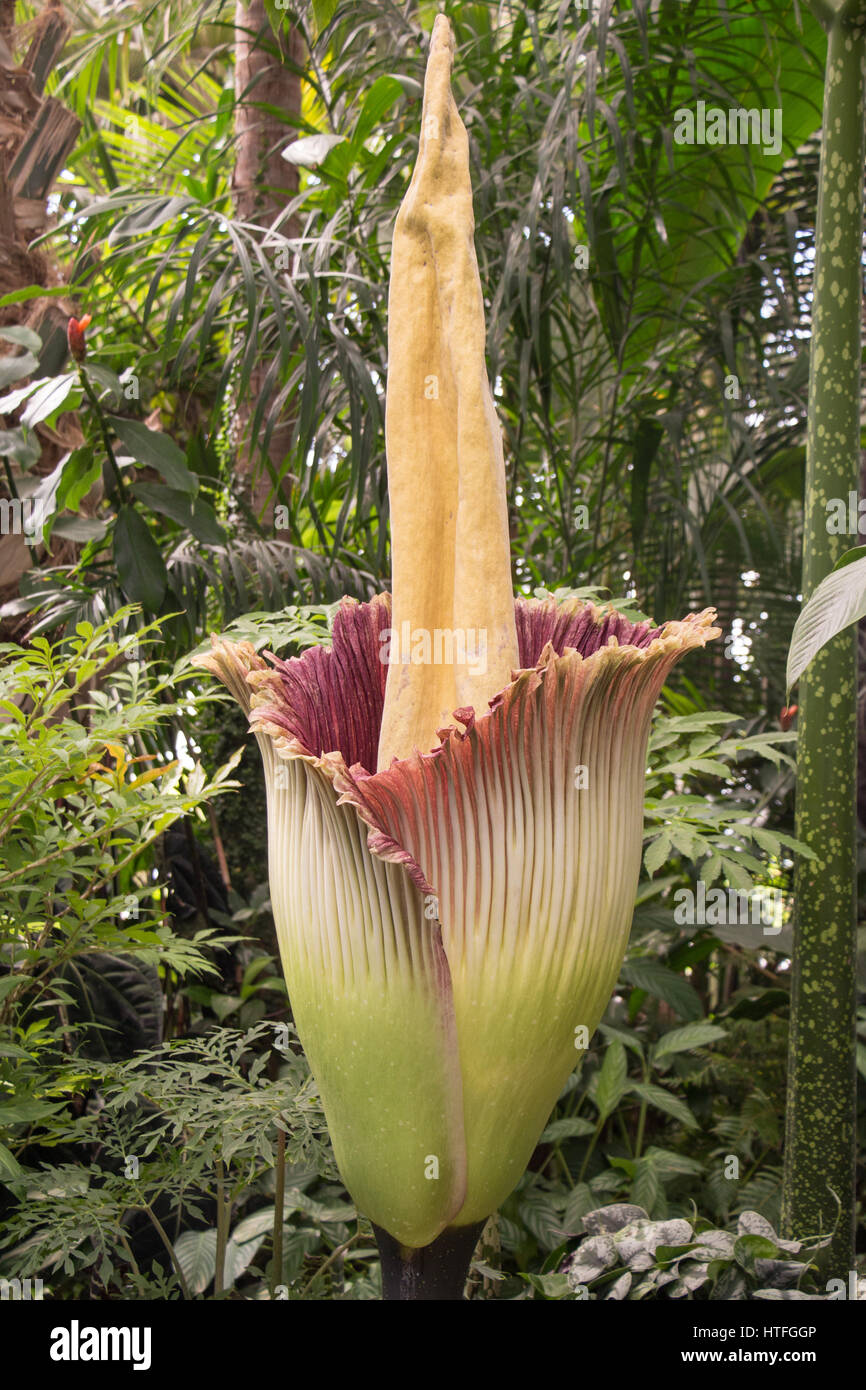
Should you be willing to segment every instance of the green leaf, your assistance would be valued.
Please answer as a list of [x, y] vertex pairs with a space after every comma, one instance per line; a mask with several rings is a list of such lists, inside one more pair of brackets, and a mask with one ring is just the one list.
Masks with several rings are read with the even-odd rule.
[[624, 962], [620, 973], [623, 980], [635, 988], [641, 989], [668, 1004], [683, 1019], [695, 1021], [701, 1018], [703, 1011], [700, 999], [688, 981], [682, 976], [670, 970], [658, 961], [650, 959], [631, 959]]
[[87, 374], [92, 386], [95, 382], [101, 389], [95, 393], [101, 402], [109, 393], [116, 399], [112, 402], [115, 406], [123, 400], [123, 385], [116, 373], [95, 363], [87, 362]]
[[38, 360], [31, 352], [27, 352], [17, 356], [8, 355], [0, 356], [0, 389], [4, 389], [9, 385], [31, 374], [38, 369]]
[[21, 416], [20, 423], [30, 429], [44, 421], [52, 424], [59, 414], [76, 409], [80, 403], [83, 394], [76, 375], [72, 373], [45, 380], [31, 396], [28, 404]]
[[834, 572], [842, 569], [860, 559], [866, 556], [866, 546], [857, 546], [843, 553], [843, 554], [835, 564], [833, 568]]
[[262, 1236], [257, 1238], [247, 1240], [241, 1244], [237, 1243], [232, 1236], [228, 1239], [226, 1247], [224, 1267], [224, 1283], [226, 1288], [230, 1288], [251, 1263], [266, 1238]]
[[631, 1184], [629, 1191], [630, 1200], [652, 1213], [663, 1192], [662, 1182], [657, 1167], [645, 1159], [641, 1159], [637, 1164], [634, 1179]]
[[704, 1046], [725, 1036], [725, 1030], [717, 1025], [702, 1022], [687, 1025], [664, 1034], [656, 1044], [653, 1050], [653, 1057], [655, 1061], [662, 1057]]
[[201, 1231], [187, 1231], [180, 1235], [174, 1245], [174, 1251], [190, 1292], [196, 1295], [204, 1292], [214, 1278], [216, 1262], [217, 1231], [212, 1229]]
[[554, 1272], [545, 1275], [535, 1274], [525, 1274], [521, 1276], [546, 1300], [553, 1301], [566, 1298], [572, 1293], [565, 1274]]
[[147, 506], [169, 517], [185, 528], [206, 545], [225, 545], [227, 538], [209, 504], [202, 499], [163, 485], [143, 483], [133, 485], [133, 494]]
[[562, 1223], [563, 1230], [570, 1234], [579, 1234], [583, 1228], [582, 1218], [597, 1207], [597, 1200], [586, 1183], [579, 1183], [571, 1191], [563, 1214]]
[[554, 1120], [545, 1128], [538, 1143], [557, 1143], [566, 1138], [583, 1137], [590, 1135], [595, 1131], [596, 1126], [588, 1120], [575, 1116]]
[[[138, 206], [115, 222], [109, 235], [109, 243], [131, 237], [142, 236], [158, 229], [184, 212], [192, 203], [192, 199], [181, 196], [155, 196], [151, 194], [141, 200]], [[88, 214], [93, 215], [92, 206]]]
[[646, 524], [648, 488], [650, 471], [664, 433], [662, 426], [653, 418], [643, 418], [638, 423], [636, 430], [632, 463], [630, 507], [631, 513], [632, 542], [636, 553]]
[[22, 469], [26, 470], [41, 458], [41, 448], [37, 438], [23, 429], [15, 428], [8, 430], [0, 430], [0, 455], [15, 459]]
[[[262, 1209], [243, 1219], [231, 1233], [231, 1239], [239, 1246], [258, 1239], [272, 1232], [274, 1223], [275, 1207], [271, 1206]], [[294, 1204], [290, 1202], [284, 1205], [283, 1216], [284, 1225], [296, 1208]]]
[[628, 1087], [629, 1092], [634, 1093], [651, 1107], [671, 1116], [688, 1128], [696, 1128], [697, 1121], [689, 1108], [679, 1096], [657, 1085], [651, 1083], [635, 1082]]
[[549, 1196], [544, 1193], [529, 1191], [522, 1195], [519, 1209], [521, 1221], [536, 1238], [543, 1250], [553, 1250], [562, 1237], [560, 1222], [557, 1210]]
[[0, 414], [10, 414], [15, 410], [40, 387], [54, 378], [41, 378], [31, 382], [0, 398]]
[[[376, 78], [367, 90], [352, 138], [353, 152], [357, 152], [365, 140], [369, 137], [384, 115], [396, 102], [404, 96], [404, 89], [395, 76], [384, 74]], [[284, 158], [288, 156], [284, 151]]]
[[121, 586], [129, 600], [141, 603], [151, 611], [157, 611], [162, 603], [167, 585], [167, 575], [162, 555], [146, 523], [132, 506], [126, 505], [119, 510], [115, 523], [113, 547], [114, 560]]
[[817, 587], [801, 611], [794, 628], [788, 654], [786, 674], [786, 688], [788, 693], [820, 650], [836, 636], [866, 615], [866, 557], [861, 546], [841, 557], [836, 567]]
[[171, 487], [193, 495], [198, 491], [198, 480], [187, 468], [184, 454], [175, 442], [163, 432], [152, 430], [140, 422], [110, 415], [109, 422], [129, 453], [139, 464], [157, 469]]
[[220, 1022], [221, 1022], [240, 1007], [243, 1002], [239, 996], [225, 994], [213, 993], [210, 1002], [210, 1006]]
[[88, 517], [76, 515], [65, 515], [55, 521], [52, 527], [52, 534], [82, 544], [92, 540], [102, 540], [108, 532], [108, 526], [106, 522], [94, 517]]
[[0, 327], [0, 339], [10, 342], [23, 347], [32, 353], [38, 353], [42, 347], [42, 341], [39, 335], [30, 328], [22, 325], [8, 325]]
[[648, 873], [651, 877], [670, 857], [672, 844], [670, 836], [666, 833], [661, 833], [648, 847], [644, 856], [644, 862]]
[[58, 510], [76, 511], [81, 502], [102, 474], [102, 463], [94, 456], [90, 448], [86, 446], [70, 453], [65, 462], [61, 479], [56, 495], [56, 502]]
[[0, 1103], [0, 1129], [24, 1123], [32, 1123], [47, 1119], [58, 1112], [60, 1105], [31, 1098], [24, 1098]]
[[600, 1118], [603, 1122], [614, 1110], [627, 1089], [627, 1060], [626, 1051], [619, 1039], [614, 1039], [608, 1045], [593, 1098], [599, 1111]]
[[633, 1034], [606, 1024], [599, 1024], [599, 1031], [609, 1040], [615, 1038], [619, 1039], [625, 1047], [634, 1052], [642, 1059], [644, 1055], [644, 1049], [641, 1040]]
[[4, 1144], [0, 1143], [0, 1181], [6, 1181], [13, 1180], [22, 1176], [23, 1171], [12, 1153]]
[[681, 1175], [700, 1176], [704, 1173], [704, 1165], [700, 1160], [692, 1158], [673, 1150], [669, 1150], [654, 1146], [650, 1146], [644, 1154], [642, 1161], [653, 1165], [663, 1179]]
[[50, 536], [56, 513], [56, 497], [69, 456], [64, 456], [57, 464], [50, 474], [45, 476], [31, 495], [31, 500], [38, 509], [42, 519], [43, 533], [46, 540]]
[[777, 1258], [781, 1252], [771, 1239], [755, 1234], [746, 1234], [738, 1237], [734, 1245], [734, 1256], [737, 1263], [749, 1274], [755, 1275], [755, 1261], [759, 1259], [765, 1260]]
[[61, 298], [69, 293], [69, 285], [64, 285], [59, 287], [47, 288], [40, 285], [32, 285], [11, 292], [0, 298], [0, 309], [36, 298]]

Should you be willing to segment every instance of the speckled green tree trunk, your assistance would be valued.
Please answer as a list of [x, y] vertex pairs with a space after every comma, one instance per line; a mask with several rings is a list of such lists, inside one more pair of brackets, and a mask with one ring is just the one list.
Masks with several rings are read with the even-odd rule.
[[[827, 1275], [844, 1275], [853, 1267], [855, 1067], [854, 1043], [856, 880], [855, 875], [856, 629], [849, 629], [821, 650], [799, 685], [797, 834], [817, 852], [817, 861], [799, 861], [796, 885], [796, 927], [789, 1057], [782, 1226], [794, 1238], [836, 1229], [826, 1261]], [[845, 498], [858, 487], [860, 434], [860, 345], [864, 164], [864, 84], [866, 80], [866, 0], [815, 5], [829, 32], [813, 302], [804, 530], [803, 595], [806, 600], [854, 538], [828, 534], [826, 502], [831, 498]]]

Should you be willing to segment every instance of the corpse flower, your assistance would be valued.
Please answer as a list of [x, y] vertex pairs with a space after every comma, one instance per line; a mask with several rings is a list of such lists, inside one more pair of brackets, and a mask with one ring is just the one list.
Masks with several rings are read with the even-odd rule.
[[641, 858], [644, 771], [652, 711], [671, 668], [685, 652], [718, 635], [711, 610], [657, 627], [581, 601], [513, 599], [502, 443], [485, 368], [483, 299], [475, 256], [467, 137], [450, 92], [452, 30], [441, 14], [435, 22], [427, 71], [418, 161], [395, 227], [390, 294], [386, 431], [393, 556], [393, 592], [362, 604], [344, 599], [333, 622], [332, 643], [287, 661], [217, 637], [200, 663], [220, 678], [248, 713], [266, 768], [271, 899], [293, 1016], [321, 1096], [340, 1171], [358, 1207], [374, 1223], [383, 1257], [385, 1298], [458, 1298], [480, 1227], [516, 1185], [569, 1074], [602, 1016], [625, 952]]

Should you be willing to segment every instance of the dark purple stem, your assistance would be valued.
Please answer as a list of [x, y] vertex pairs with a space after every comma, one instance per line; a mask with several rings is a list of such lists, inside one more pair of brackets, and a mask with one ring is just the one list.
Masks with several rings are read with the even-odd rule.
[[403, 1247], [385, 1231], [374, 1225], [374, 1231], [381, 1257], [383, 1292], [383, 1301], [461, 1301], [472, 1257], [484, 1224], [484, 1222], [465, 1227], [448, 1229], [429, 1245], [415, 1250]]

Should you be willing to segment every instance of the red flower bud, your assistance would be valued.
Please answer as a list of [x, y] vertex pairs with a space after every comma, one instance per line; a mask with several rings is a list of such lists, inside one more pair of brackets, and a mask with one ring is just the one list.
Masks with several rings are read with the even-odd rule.
[[783, 708], [780, 712], [780, 723], [782, 731], [787, 731], [790, 727], [798, 711], [798, 706], [796, 704]]
[[67, 340], [70, 353], [76, 361], [81, 362], [85, 359], [86, 351], [85, 331], [92, 320], [92, 315], [86, 314], [80, 320], [70, 317], [67, 328]]

